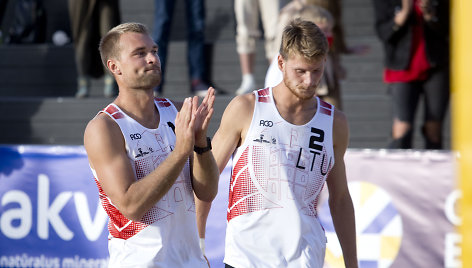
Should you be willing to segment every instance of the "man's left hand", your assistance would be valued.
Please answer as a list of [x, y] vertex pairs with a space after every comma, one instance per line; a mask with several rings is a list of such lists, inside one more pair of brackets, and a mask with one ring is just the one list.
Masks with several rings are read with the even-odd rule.
[[198, 105], [199, 98], [195, 95], [192, 100], [193, 101], [192, 110], [193, 108], [192, 114], [195, 118], [194, 126], [195, 136], [195, 145], [199, 147], [205, 147], [207, 142], [206, 138], [207, 136], [207, 130], [212, 116], [214, 111], [213, 107], [215, 99], [215, 90], [213, 87], [209, 87], [207, 93], [203, 99], [202, 104]]

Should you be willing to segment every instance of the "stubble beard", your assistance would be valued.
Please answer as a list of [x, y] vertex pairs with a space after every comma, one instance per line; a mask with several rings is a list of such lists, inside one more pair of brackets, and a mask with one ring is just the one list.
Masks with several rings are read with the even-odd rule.
[[148, 74], [141, 77], [137, 80], [137, 83], [136, 88], [145, 89], [154, 88], [161, 84], [162, 79], [162, 75], [159, 71], [159, 74], [154, 75], [150, 75]]
[[[290, 91], [293, 95], [302, 100], [308, 100], [312, 98], [316, 95], [316, 89], [318, 86], [319, 85], [314, 86], [311, 91], [314, 93], [312, 94], [303, 94], [300, 92], [309, 92], [306, 89], [291, 85], [288, 81], [284, 79], [284, 83], [285, 85]], [[296, 90], [299, 88], [300, 88], [300, 90]]]

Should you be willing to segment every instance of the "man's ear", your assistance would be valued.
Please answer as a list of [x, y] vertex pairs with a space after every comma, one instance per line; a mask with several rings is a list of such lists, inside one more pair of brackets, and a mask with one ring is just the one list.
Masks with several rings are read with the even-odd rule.
[[279, 53], [277, 60], [278, 64], [278, 68], [283, 72], [285, 66], [285, 62], [282, 56]]
[[107, 66], [110, 71], [114, 74], [117, 75], [121, 75], [121, 71], [119, 66], [118, 65], [116, 61], [109, 59], [107, 62]]

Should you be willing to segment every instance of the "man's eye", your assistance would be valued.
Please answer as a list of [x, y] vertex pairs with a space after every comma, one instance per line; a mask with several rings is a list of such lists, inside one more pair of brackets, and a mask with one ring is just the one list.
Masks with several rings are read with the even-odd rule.
[[134, 55], [137, 56], [141, 57], [145, 55], [146, 53], [143, 51], [138, 51], [134, 52]]

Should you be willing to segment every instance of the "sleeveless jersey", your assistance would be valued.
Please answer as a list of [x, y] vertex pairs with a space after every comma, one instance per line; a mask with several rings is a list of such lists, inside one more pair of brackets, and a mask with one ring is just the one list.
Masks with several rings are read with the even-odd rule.
[[316, 208], [319, 194], [334, 163], [332, 131], [334, 107], [316, 97], [317, 103], [316, 113], [310, 121], [304, 125], [294, 125], [284, 120], [278, 112], [273, 99], [272, 87], [255, 91], [255, 103], [252, 121], [242, 145], [238, 147], [233, 156], [232, 176], [230, 183], [224, 262], [234, 267], [323, 267], [326, 239], [323, 228], [318, 220]]
[[[200, 250], [196, 223], [195, 204], [190, 177], [189, 160], [183, 170], [167, 194], [146, 213], [140, 221], [133, 221], [126, 218], [113, 204], [101, 187], [100, 180], [97, 176], [96, 172], [92, 169], [99, 192], [99, 197], [104, 208], [109, 217], [109, 267], [208, 267]], [[164, 161], [174, 148], [176, 139], [174, 131], [174, 122], [177, 112], [175, 107], [168, 99], [156, 98], [155, 103], [160, 115], [160, 122], [157, 129], [150, 129], [146, 128], [127, 115], [116, 104], [111, 104], [101, 111], [111, 117], [119, 126], [122, 131], [129, 160], [138, 180], [152, 172], [160, 163]]]

